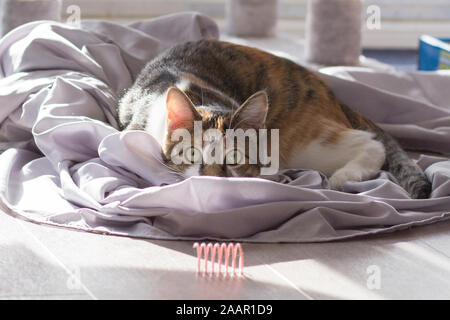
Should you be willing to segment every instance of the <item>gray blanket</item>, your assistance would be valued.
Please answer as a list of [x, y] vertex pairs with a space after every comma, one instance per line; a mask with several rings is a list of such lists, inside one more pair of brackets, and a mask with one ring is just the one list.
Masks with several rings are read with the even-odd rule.
[[95, 232], [159, 239], [230, 239], [255, 242], [299, 242], [326, 241], [394, 230], [445, 219], [450, 213], [450, 161], [444, 156], [450, 152], [450, 72], [428, 73], [380, 73], [366, 69], [330, 68], [319, 70], [342, 101], [378, 123], [397, 138], [405, 147], [441, 153], [440, 156], [421, 156], [418, 161], [433, 184], [432, 197], [426, 200], [411, 200], [403, 189], [394, 183], [387, 172], [381, 172], [373, 180], [357, 183], [346, 183], [344, 192], [330, 190], [327, 179], [318, 172], [305, 170], [289, 170], [266, 179], [240, 178], [194, 177], [172, 184], [159, 163], [160, 147], [149, 134], [137, 131], [119, 132], [115, 119], [118, 97], [129, 87], [144, 64], [171, 45], [184, 41], [218, 36], [217, 26], [208, 18], [193, 12], [164, 17], [124, 26], [103, 22], [83, 22], [82, 29], [52, 22], [33, 22], [15, 30], [0, 40], [0, 158], [0, 197], [4, 211], [35, 222]]

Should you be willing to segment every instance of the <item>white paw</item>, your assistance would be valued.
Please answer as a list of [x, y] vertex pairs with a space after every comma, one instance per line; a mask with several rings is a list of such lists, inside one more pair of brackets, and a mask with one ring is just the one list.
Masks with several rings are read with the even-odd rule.
[[338, 170], [330, 177], [329, 181], [333, 189], [337, 189], [338, 190], [342, 189], [343, 186], [345, 182], [350, 181], [362, 181], [363, 179], [363, 175], [361, 171], [356, 169], [348, 168], [342, 168]]

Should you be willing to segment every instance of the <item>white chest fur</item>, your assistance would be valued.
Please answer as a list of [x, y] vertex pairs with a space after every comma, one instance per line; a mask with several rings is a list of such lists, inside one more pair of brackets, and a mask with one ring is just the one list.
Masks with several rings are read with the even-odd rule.
[[336, 143], [324, 143], [324, 139], [320, 138], [312, 142], [305, 146], [299, 146], [293, 150], [290, 157], [283, 166], [283, 168], [310, 169], [319, 171], [330, 177], [330, 181], [333, 187], [340, 188], [347, 181], [362, 181], [370, 178], [380, 170], [385, 160], [385, 151], [384, 147], [380, 142], [373, 139], [373, 135], [368, 132], [357, 130], [350, 130]]

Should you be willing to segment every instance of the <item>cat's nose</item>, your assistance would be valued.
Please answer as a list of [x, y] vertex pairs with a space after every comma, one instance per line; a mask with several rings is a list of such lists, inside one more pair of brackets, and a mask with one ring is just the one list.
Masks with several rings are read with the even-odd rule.
[[226, 172], [224, 171], [222, 166], [220, 165], [212, 164], [214, 165], [205, 165], [202, 169], [202, 175], [213, 176], [224, 177], [226, 176]]

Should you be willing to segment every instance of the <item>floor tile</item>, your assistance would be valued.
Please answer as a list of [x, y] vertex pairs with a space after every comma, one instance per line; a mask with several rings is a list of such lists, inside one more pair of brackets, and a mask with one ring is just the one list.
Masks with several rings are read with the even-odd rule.
[[426, 244], [432, 248], [449, 257], [450, 257], [450, 221], [445, 221], [435, 224], [418, 228], [413, 228], [410, 232], [415, 235], [418, 239]]
[[292, 286], [282, 278], [275, 275], [270, 269], [263, 265], [255, 265], [245, 268], [245, 277], [227, 279], [198, 275], [196, 271], [197, 259], [191, 242], [173, 241], [151, 241], [85, 233], [38, 225], [28, 223], [27, 228], [66, 265], [91, 292], [97, 299], [282, 299], [303, 299], [307, 298], [296, 288]]
[[39, 225], [19, 220], [2, 213], [0, 219], [0, 299], [241, 299], [446, 299], [450, 298], [450, 222], [443, 222], [388, 234], [371, 236], [349, 241], [309, 244], [243, 244], [245, 255], [245, 278], [227, 279], [198, 275], [196, 271], [197, 258], [191, 242], [181, 241], [152, 241], [94, 234]]
[[316, 299], [450, 299], [450, 259], [438, 251], [423, 243], [419, 236], [414, 236], [406, 231], [388, 235], [358, 240], [316, 244], [289, 244], [272, 251], [267, 245], [260, 245], [259, 252], [255, 254], [261, 262], [268, 264], [308, 295]]
[[10, 298], [24, 296], [30, 297], [53, 296], [81, 296], [89, 299], [83, 289], [70, 287], [70, 274], [62, 267], [58, 263], [51, 254], [44, 248], [31, 236], [24, 229], [21, 221], [0, 212], [0, 299]]

